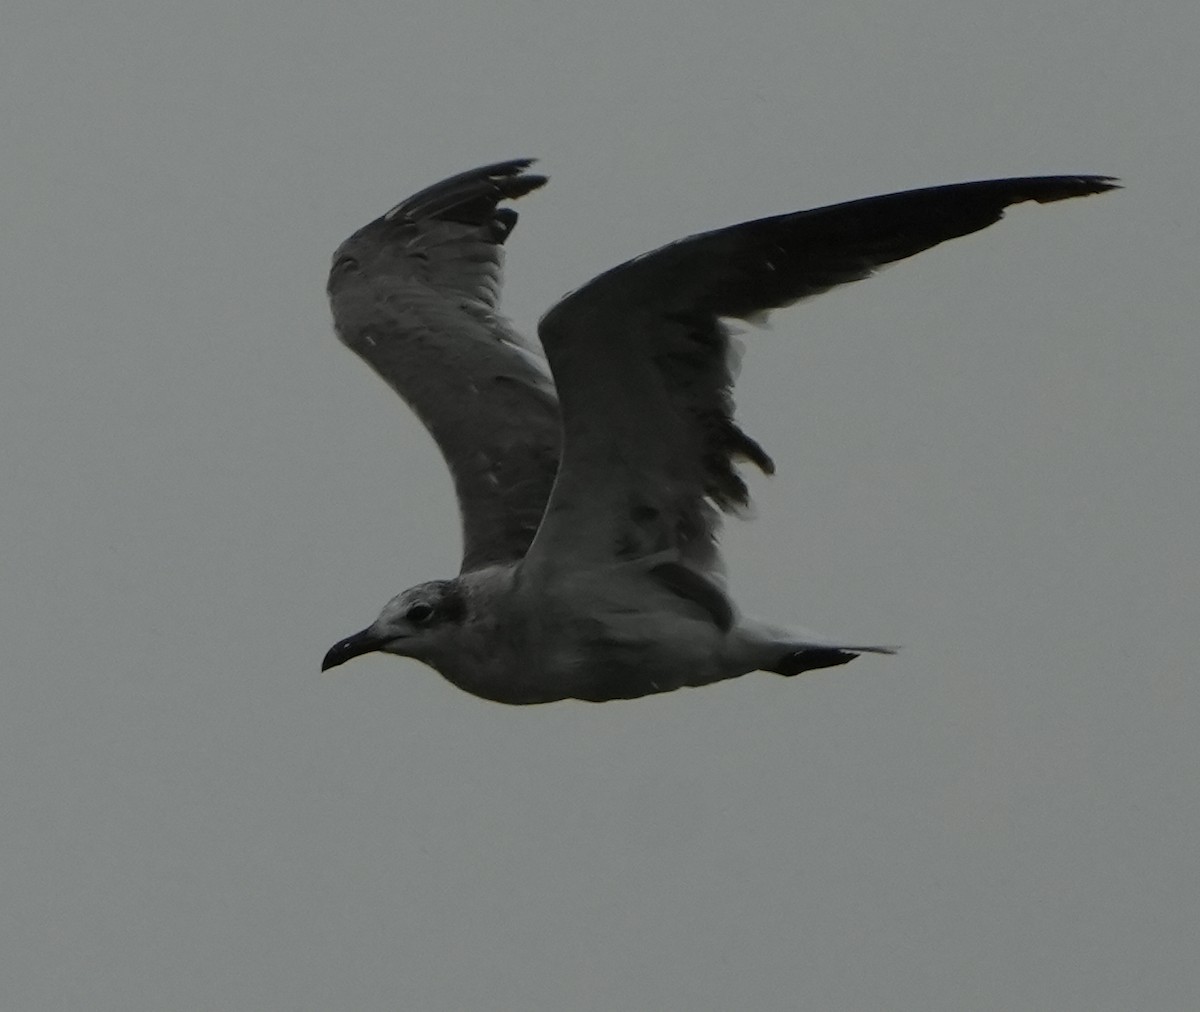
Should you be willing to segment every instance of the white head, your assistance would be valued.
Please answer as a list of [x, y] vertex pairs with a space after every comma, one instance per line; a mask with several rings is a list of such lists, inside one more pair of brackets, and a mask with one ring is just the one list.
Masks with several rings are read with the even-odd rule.
[[467, 612], [466, 597], [458, 580], [426, 582], [409, 589], [389, 601], [371, 626], [335, 644], [327, 653], [322, 663], [322, 672], [360, 655], [377, 651], [409, 657], [428, 662], [460, 634]]

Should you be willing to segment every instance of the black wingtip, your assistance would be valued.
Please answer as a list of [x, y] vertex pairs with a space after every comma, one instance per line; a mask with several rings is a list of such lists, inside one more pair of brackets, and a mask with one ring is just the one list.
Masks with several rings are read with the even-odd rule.
[[1065, 199], [1102, 193], [1122, 188], [1120, 181], [1115, 177], [1092, 175], [1079, 176], [1037, 177], [1029, 181], [1041, 185], [1026, 197], [1040, 203], [1047, 203]]
[[549, 177], [525, 172], [536, 160], [531, 157], [490, 164], [447, 178], [411, 196], [384, 215], [386, 221], [417, 221], [436, 218], [474, 225], [483, 225], [493, 220], [499, 201], [519, 198], [544, 185]]

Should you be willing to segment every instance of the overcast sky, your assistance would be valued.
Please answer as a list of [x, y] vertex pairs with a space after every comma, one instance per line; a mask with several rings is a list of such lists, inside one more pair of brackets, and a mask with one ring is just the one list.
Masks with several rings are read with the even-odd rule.
[[[0, 1008], [16, 1010], [929, 1010], [1190, 1010], [1200, 1007], [1200, 700], [1195, 657], [1200, 614], [1199, 102], [1200, 7], [1190, 0], [1138, 5], [1110, 0], [566, 3], [8, 1], [0, 43], [0, 304], [5, 338], [0, 376], [0, 636]], [[627, 703], [508, 708], [467, 696], [418, 663], [376, 655], [321, 676], [321, 655], [405, 586], [456, 571], [459, 540], [450, 484], [432, 442], [391, 392], [332, 337], [323, 287], [330, 253], [345, 236], [416, 189], [479, 163], [535, 155], [551, 184], [523, 200], [509, 251], [505, 309], [525, 330], [561, 294], [618, 261], [683, 235], [741, 220], [916, 186], [1025, 173], [1106, 173], [1126, 179], [1120, 193], [1011, 212], [1004, 222], [798, 308], [747, 334], [739, 415], [779, 464], [774, 479], [751, 476], [758, 519], [728, 526], [725, 541], [733, 590], [748, 612], [855, 640], [904, 643], [903, 653], [789, 680], [764, 675]]]

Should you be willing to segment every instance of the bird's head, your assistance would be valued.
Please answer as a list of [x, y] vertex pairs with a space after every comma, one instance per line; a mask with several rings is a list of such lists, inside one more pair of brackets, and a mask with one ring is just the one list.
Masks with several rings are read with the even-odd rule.
[[466, 616], [466, 598], [457, 580], [427, 582], [405, 591], [388, 602], [374, 623], [365, 629], [335, 644], [327, 653], [322, 663], [322, 672], [338, 666], [359, 655], [376, 651], [428, 661], [439, 653], [439, 649], [457, 636]]

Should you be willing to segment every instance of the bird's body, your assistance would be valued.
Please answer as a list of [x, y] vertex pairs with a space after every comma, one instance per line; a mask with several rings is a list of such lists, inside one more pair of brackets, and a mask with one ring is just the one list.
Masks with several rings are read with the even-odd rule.
[[563, 299], [538, 327], [546, 359], [499, 316], [500, 248], [515, 224], [516, 212], [497, 205], [545, 184], [524, 159], [464, 173], [420, 192], [347, 240], [335, 255], [328, 291], [339, 336], [406, 399], [439, 444], [454, 477], [463, 524], [464, 560], [457, 578], [418, 585], [392, 599], [372, 625], [329, 650], [324, 669], [373, 650], [417, 658], [475, 696], [512, 704], [628, 698], [729, 679], [758, 669], [788, 675], [847, 662], [862, 652], [890, 653], [889, 647], [851, 646], [743, 617], [726, 595], [716, 540], [719, 515], [749, 502], [735, 462], [745, 460], [771, 474], [773, 461], [732, 419], [733, 352], [723, 317], [751, 319], [998, 220], [1007, 205], [1025, 200], [1045, 202], [1112, 189], [1106, 177], [1047, 177], [985, 181], [896, 194], [756, 221], [682, 240], [613, 269]]
[[[617, 564], [600, 571], [581, 569], [549, 584], [523, 579], [523, 563], [498, 564], [413, 588], [392, 601], [381, 618], [395, 631], [405, 631], [406, 615], [415, 604], [428, 604], [446, 620], [434, 629], [392, 640], [392, 645], [435, 668], [453, 684], [474, 695], [509, 704], [543, 703], [568, 698], [596, 701], [631, 698], [724, 680], [761, 669], [796, 674], [783, 668], [789, 660], [809, 655], [801, 671], [845, 662], [864, 651], [890, 652], [887, 648], [838, 646], [808, 635], [738, 618], [718, 585], [680, 587], [670, 581], [672, 563], [641, 559]], [[377, 642], [373, 634], [365, 644], [350, 637], [351, 650]]]
[[731, 676], [723, 654], [728, 634], [711, 621], [707, 614], [653, 581], [638, 562], [617, 565], [596, 580], [588, 570], [547, 587], [522, 579], [520, 562], [464, 574], [455, 583], [465, 599], [466, 612], [449, 648], [428, 658], [452, 683], [476, 695], [506, 703], [540, 703], [567, 697], [592, 700], [633, 697]]

